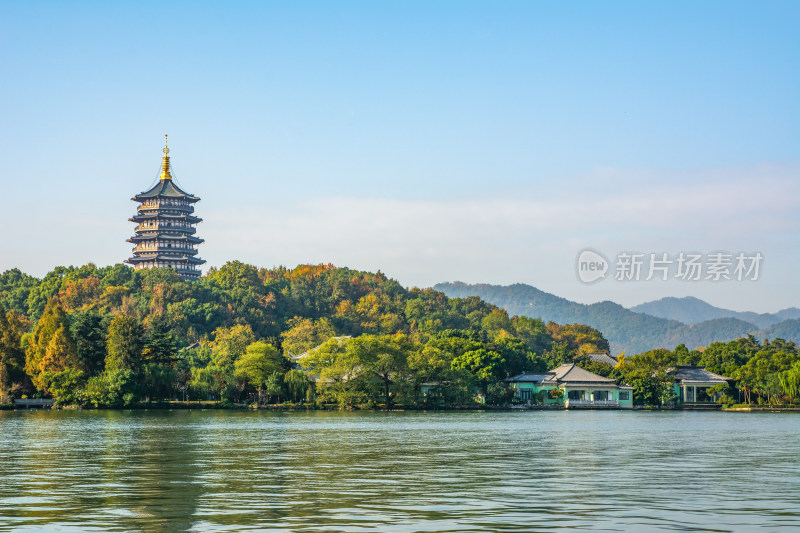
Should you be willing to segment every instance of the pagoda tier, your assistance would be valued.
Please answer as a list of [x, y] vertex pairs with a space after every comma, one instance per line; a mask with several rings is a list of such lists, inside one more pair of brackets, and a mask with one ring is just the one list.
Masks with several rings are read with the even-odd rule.
[[147, 253], [143, 252], [136, 257], [130, 258], [127, 262], [131, 264], [139, 264], [151, 262], [155, 262], [158, 263], [158, 267], [171, 267], [175, 265], [200, 265], [205, 263], [207, 261], [191, 257], [181, 257], [166, 253]]
[[134, 235], [126, 241], [135, 244], [132, 257], [125, 261], [135, 269], [162, 268], [173, 268], [183, 279], [198, 279], [201, 273], [197, 267], [206, 262], [196, 257], [197, 253], [196, 246], [205, 241], [193, 235], [196, 231], [194, 225], [203, 220], [193, 215], [194, 205], [200, 198], [185, 192], [173, 182], [170, 167], [169, 149], [165, 146], [159, 183], [147, 191], [133, 197], [132, 200], [139, 203], [136, 214], [128, 220], [137, 223]]
[[177, 215], [160, 212], [147, 213], [149, 214], [136, 215], [130, 218], [129, 221], [140, 223], [150, 221], [158, 224], [181, 223], [189, 225], [198, 223], [202, 221], [200, 218], [185, 214]]
[[136, 235], [130, 238], [125, 241], [136, 244], [160, 239], [160, 240], [171, 243], [183, 243], [191, 245], [201, 244], [205, 241], [192, 235], [168, 235], [164, 234], [159, 237], [155, 234], [142, 234], [140, 235]]

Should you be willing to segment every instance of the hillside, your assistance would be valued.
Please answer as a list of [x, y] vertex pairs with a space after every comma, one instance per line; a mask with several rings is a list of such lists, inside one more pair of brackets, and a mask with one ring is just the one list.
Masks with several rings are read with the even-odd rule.
[[[547, 293], [529, 285], [517, 284], [506, 286], [483, 284], [472, 285], [456, 282], [437, 284], [434, 288], [451, 297], [477, 296], [488, 302], [503, 308], [511, 314], [521, 315], [561, 323], [583, 323], [600, 330], [609, 341], [614, 355], [624, 351], [630, 354], [661, 347], [671, 349], [682, 343], [691, 348], [735, 339], [750, 333], [760, 338], [773, 338], [778, 337], [796, 341], [800, 340], [800, 326], [795, 319], [763, 326], [735, 317], [720, 316], [688, 324], [678, 320], [655, 316], [625, 308], [613, 302], [606, 301], [588, 305], [575, 302]], [[719, 309], [697, 299], [696, 313], [709, 310], [704, 306]], [[790, 316], [791, 310], [785, 310]]]
[[[280, 403], [285, 399], [352, 406], [371, 402], [417, 406], [427, 401], [420, 388], [424, 382], [442, 382], [441, 393], [457, 405], [473, 405], [475, 388], [529, 371], [542, 371], [576, 359], [583, 354], [609, 351], [609, 345], [599, 332], [583, 325], [562, 326], [518, 316], [510, 318], [505, 311], [474, 297], [453, 299], [431, 289], [408, 289], [382, 274], [318, 264], [266, 269], [232, 260], [195, 281], [185, 281], [169, 268], [134, 270], [123, 265], [58, 267], [39, 280], [15, 269], [0, 273], [0, 405], [22, 396], [47, 395], [62, 404], [89, 406], [123, 406], [181, 396], [193, 400], [223, 399], [230, 402]], [[323, 386], [310, 379], [305, 369], [325, 377]], [[306, 353], [302, 368], [293, 368], [294, 355]], [[500, 385], [491, 393], [501, 401], [506, 389]], [[318, 357], [308, 353], [323, 344]]]
[[785, 340], [792, 340], [796, 342], [800, 337], [800, 319], [789, 319], [759, 331], [756, 335], [759, 338], [772, 339], [781, 338]]

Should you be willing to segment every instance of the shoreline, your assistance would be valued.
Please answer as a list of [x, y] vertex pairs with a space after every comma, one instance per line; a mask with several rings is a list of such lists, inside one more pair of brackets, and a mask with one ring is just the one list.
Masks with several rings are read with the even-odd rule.
[[517, 406], [462, 406], [440, 407], [401, 407], [388, 410], [376, 407], [361, 407], [357, 406], [344, 408], [334, 405], [269, 405], [257, 406], [253, 404], [235, 404], [207, 401], [205, 402], [178, 402], [143, 404], [120, 407], [83, 407], [74, 405], [39, 407], [27, 407], [10, 404], [0, 404], [0, 411], [54, 410], [75, 411], [105, 411], [114, 410], [118, 411], [131, 410], [143, 411], [182, 410], [231, 410], [264, 411], [364, 411], [387, 412], [422, 411], [504, 411], [508, 412], [529, 411], [646, 411], [690, 411], [755, 413], [759, 412], [780, 413], [800, 413], [800, 407], [747, 406], [727, 407], [723, 405], [713, 404], [699, 408], [695, 406], [687, 407], [663, 406], [635, 406], [631, 409], [609, 408], [577, 408], [569, 409], [563, 406], [547, 405]]

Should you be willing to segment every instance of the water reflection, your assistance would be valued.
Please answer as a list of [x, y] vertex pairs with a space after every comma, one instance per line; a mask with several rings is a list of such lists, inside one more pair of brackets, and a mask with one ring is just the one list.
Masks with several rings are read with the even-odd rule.
[[0, 531], [242, 531], [246, 530], [381, 531], [529, 531], [564, 528], [596, 531], [647, 530], [747, 531], [758, 526], [773, 531], [800, 528], [800, 417], [762, 414], [588, 412], [460, 413], [394, 413], [175, 411], [0, 412]]

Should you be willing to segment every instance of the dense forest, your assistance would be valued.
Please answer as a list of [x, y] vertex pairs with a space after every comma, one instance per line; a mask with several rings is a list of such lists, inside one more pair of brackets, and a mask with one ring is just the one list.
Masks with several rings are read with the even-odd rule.
[[[213, 270], [196, 282], [183, 281], [170, 269], [133, 270], [123, 265], [108, 266], [58, 267], [40, 280], [13, 269], [0, 276], [0, 404], [16, 397], [50, 396], [60, 404], [92, 406], [119, 406], [173, 399], [271, 403], [284, 401], [348, 405], [401, 403], [411, 406], [426, 400], [419, 393], [423, 383], [437, 381], [447, 402], [470, 403], [476, 389], [497, 393], [497, 380], [527, 370], [542, 370], [588, 352], [609, 350], [601, 333], [582, 325], [561, 326], [521, 317], [509, 317], [506, 312], [475, 297], [451, 299], [432, 289], [407, 289], [381, 273], [361, 272], [329, 265], [304, 265], [293, 268], [261, 269], [235, 261]], [[346, 354], [326, 366], [320, 355], [334, 343]], [[300, 366], [292, 359], [329, 340]], [[335, 385], [337, 368], [342, 369], [346, 386]]]
[[151, 405], [171, 401], [213, 401], [222, 404], [302, 404], [307, 406], [388, 407], [471, 406], [479, 399], [500, 406], [511, 401], [512, 392], [501, 380], [525, 371], [543, 371], [569, 361], [636, 387], [635, 403], [655, 405], [669, 402], [669, 369], [677, 364], [697, 364], [736, 380], [734, 388], [724, 390], [723, 401], [788, 402], [798, 397], [800, 358], [795, 344], [778, 340], [762, 343], [752, 337], [710, 345], [706, 350], [656, 350], [621, 358], [615, 367], [594, 362], [586, 354], [609, 351], [608, 341], [596, 330], [583, 324], [561, 324], [512, 315], [476, 297], [450, 298], [433, 289], [407, 289], [385, 275], [323, 265], [265, 269], [233, 261], [193, 282], [183, 281], [170, 268], [135, 271], [123, 265], [108, 266], [58, 267], [40, 280], [13, 269], [0, 274], [0, 404], [22, 397], [52, 397], [58, 404], [91, 407]]

